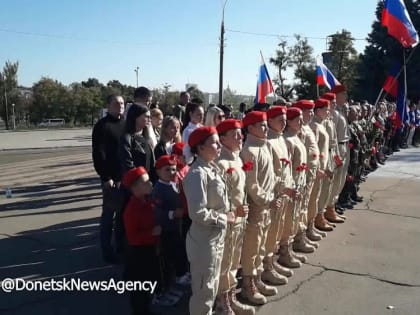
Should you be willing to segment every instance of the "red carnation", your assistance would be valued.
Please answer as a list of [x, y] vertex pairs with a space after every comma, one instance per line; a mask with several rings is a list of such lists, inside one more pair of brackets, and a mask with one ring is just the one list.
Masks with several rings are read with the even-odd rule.
[[286, 164], [286, 165], [291, 163], [290, 162], [289, 160], [285, 158], [281, 158], [280, 161]]
[[242, 167], [242, 168], [245, 172], [247, 171], [251, 171], [253, 168], [253, 162], [249, 161], [250, 162], [245, 162]]
[[353, 148], [353, 144], [351, 143], [348, 144], [349, 149], [352, 149]]
[[311, 156], [315, 159], [317, 156], [318, 155], [314, 154]]
[[376, 121], [375, 123], [375, 127], [380, 128], [381, 128], [381, 125], [379, 121]]
[[346, 180], [348, 182], [352, 182], [353, 180], [353, 176], [349, 175], [347, 175]]
[[232, 174], [234, 170], [234, 169], [235, 168], [231, 167], [227, 169], [226, 172], [228, 174]]
[[339, 167], [343, 165], [343, 162], [339, 156], [340, 155], [335, 154], [337, 155], [334, 155], [334, 160], [337, 167]]
[[320, 159], [324, 158], [323, 154], [320, 154], [319, 157]]
[[378, 153], [377, 152], [377, 151], [376, 147], [372, 147], [371, 149], [371, 153], [374, 154]]

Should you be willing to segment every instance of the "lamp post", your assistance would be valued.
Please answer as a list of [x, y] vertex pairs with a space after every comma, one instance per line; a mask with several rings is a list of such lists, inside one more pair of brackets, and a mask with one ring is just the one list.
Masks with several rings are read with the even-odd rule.
[[16, 124], [15, 113], [15, 105], [14, 103], [10, 104], [12, 105], [12, 122], [13, 130], [17, 129], [16, 128]]
[[136, 73], [136, 89], [138, 86], [138, 79], [139, 67], [137, 66], [134, 70]]
[[224, 47], [224, 35], [225, 31], [224, 26], [224, 12], [226, 4], [228, 0], [225, 0], [223, 5], [222, 12], [221, 30], [220, 41], [220, 59], [219, 78], [219, 105], [223, 105], [223, 67]]

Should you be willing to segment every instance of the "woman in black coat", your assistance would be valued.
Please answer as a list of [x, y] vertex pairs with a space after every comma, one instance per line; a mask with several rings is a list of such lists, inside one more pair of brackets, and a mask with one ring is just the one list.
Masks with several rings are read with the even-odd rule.
[[122, 172], [124, 174], [129, 170], [136, 167], [143, 166], [150, 175], [152, 182], [155, 180], [154, 166], [155, 162], [154, 149], [151, 143], [149, 134], [148, 133], [148, 128], [151, 124], [151, 118], [150, 111], [148, 107], [136, 104], [133, 104], [129, 109], [127, 113], [125, 131], [121, 139], [119, 152]]

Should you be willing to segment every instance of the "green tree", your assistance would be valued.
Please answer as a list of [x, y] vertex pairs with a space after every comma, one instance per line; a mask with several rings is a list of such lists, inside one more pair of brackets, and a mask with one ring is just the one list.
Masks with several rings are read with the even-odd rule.
[[16, 60], [16, 62], [7, 61], [4, 66], [2, 72], [0, 72], [0, 98], [2, 106], [1, 115], [2, 119], [4, 120], [6, 125], [6, 129], [9, 129], [10, 125], [11, 108], [11, 104], [17, 104], [19, 94], [17, 88], [18, 84], [17, 71], [18, 73], [19, 64]]
[[270, 58], [269, 62], [275, 66], [276, 66], [277, 70], [276, 78], [272, 81], [277, 87], [276, 92], [279, 96], [286, 97], [287, 92], [291, 86], [286, 85], [286, 80], [284, 72], [286, 72], [288, 68], [292, 66], [290, 58], [290, 53], [288, 52], [287, 41], [283, 40], [278, 44], [278, 48], [276, 51], [276, 58]]
[[[324, 54], [324, 61], [329, 69], [330, 69], [338, 80], [347, 87], [347, 89], [351, 91], [357, 80], [359, 57], [353, 43], [354, 40], [350, 32], [346, 30], [341, 31], [329, 36], [330, 41], [327, 54]], [[325, 60], [325, 56], [327, 56], [327, 60]]]
[[33, 103], [30, 112], [31, 122], [38, 123], [46, 118], [64, 118], [68, 122], [73, 122], [76, 110], [74, 108], [70, 90], [61, 83], [55, 80], [44, 77], [33, 85]]
[[295, 35], [296, 42], [290, 50], [289, 53], [290, 64], [294, 67], [294, 76], [298, 83], [294, 88], [299, 99], [300, 98], [311, 98], [311, 99], [316, 97], [316, 67], [314, 57], [312, 56], [313, 52], [313, 48], [309, 44], [307, 39], [302, 37], [299, 35]]

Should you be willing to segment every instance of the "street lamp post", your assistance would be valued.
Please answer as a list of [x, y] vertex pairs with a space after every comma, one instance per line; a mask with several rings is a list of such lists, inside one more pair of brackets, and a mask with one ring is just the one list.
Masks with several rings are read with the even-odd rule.
[[12, 122], [13, 130], [17, 129], [16, 128], [16, 124], [15, 109], [15, 105], [14, 103], [10, 104], [12, 105]]
[[223, 105], [223, 68], [224, 48], [224, 35], [225, 31], [224, 26], [224, 12], [226, 4], [228, 0], [225, 0], [223, 5], [222, 12], [221, 30], [220, 41], [220, 59], [219, 78], [219, 105]]
[[134, 70], [136, 73], [136, 87], [138, 87], [138, 79], [139, 67], [137, 66]]

